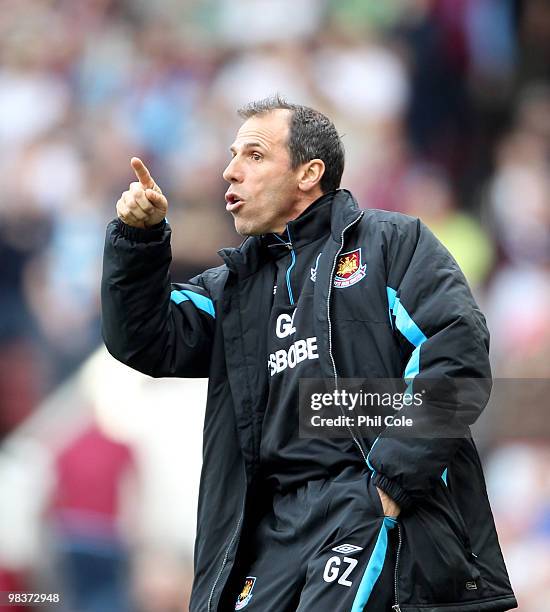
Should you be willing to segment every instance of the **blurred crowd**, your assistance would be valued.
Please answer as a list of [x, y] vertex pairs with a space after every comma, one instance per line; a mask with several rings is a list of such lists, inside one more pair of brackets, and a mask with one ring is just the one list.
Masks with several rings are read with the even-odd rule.
[[[315, 106], [333, 119], [342, 136], [348, 158], [342, 186], [351, 190], [361, 206], [394, 210], [421, 217], [454, 254], [471, 284], [491, 329], [494, 376], [517, 378], [550, 378], [550, 2], [543, 0], [233, 0], [0, 0], [0, 176], [4, 176], [0, 201], [0, 440], [33, 412], [40, 400], [67, 378], [100, 343], [99, 287], [104, 229], [121, 193], [133, 179], [129, 158], [141, 156], [168, 197], [173, 231], [173, 278], [182, 281], [219, 262], [217, 249], [240, 244], [230, 217], [224, 211], [222, 171], [229, 159], [228, 147], [239, 124], [236, 107], [278, 91], [292, 101]], [[533, 502], [546, 518], [523, 526], [501, 520], [506, 554], [521, 556], [527, 539], [545, 538], [546, 551], [537, 589], [550, 595], [550, 485], [547, 477]], [[538, 457], [539, 445], [519, 439], [508, 449], [504, 441], [490, 441], [483, 452], [497, 475], [506, 452]], [[514, 564], [520, 584], [531, 584], [523, 563]], [[526, 599], [522, 610], [540, 610]], [[532, 407], [544, 418], [545, 403]]]

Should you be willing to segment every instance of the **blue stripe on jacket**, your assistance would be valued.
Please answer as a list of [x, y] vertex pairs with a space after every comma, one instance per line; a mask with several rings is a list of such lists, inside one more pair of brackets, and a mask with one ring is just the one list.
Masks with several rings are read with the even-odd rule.
[[373, 589], [382, 571], [386, 556], [388, 544], [388, 531], [394, 528], [396, 524], [396, 520], [390, 517], [384, 517], [382, 526], [379, 532], [377, 540], [361, 581], [350, 612], [362, 612], [367, 604], [371, 595]]
[[420, 349], [422, 345], [427, 339], [425, 335], [414, 321], [399, 299], [396, 290], [390, 287], [386, 287], [389, 307], [390, 322], [393, 328], [392, 314], [395, 318], [395, 325], [399, 332], [415, 347], [405, 368], [404, 379], [412, 379], [419, 373], [420, 367]]
[[215, 318], [215, 312], [213, 302], [211, 299], [197, 293], [187, 290], [172, 290], [170, 298], [174, 303], [179, 304], [188, 300], [192, 302], [196, 307], [205, 312], [214, 318]]

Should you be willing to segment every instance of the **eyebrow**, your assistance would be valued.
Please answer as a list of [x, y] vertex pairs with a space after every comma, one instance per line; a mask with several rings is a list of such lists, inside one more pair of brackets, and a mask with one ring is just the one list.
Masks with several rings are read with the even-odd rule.
[[[251, 142], [246, 142], [242, 145], [242, 149], [245, 150], [251, 148], [260, 148], [265, 149], [266, 147], [259, 142], [257, 141], [249, 141]], [[236, 151], [235, 146], [231, 145], [229, 149], [230, 152], [235, 153]]]

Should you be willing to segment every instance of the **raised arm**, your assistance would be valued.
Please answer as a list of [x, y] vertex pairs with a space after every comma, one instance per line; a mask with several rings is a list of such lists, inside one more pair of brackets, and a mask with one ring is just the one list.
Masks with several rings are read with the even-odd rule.
[[118, 219], [108, 224], [105, 243], [101, 294], [103, 336], [108, 350], [115, 358], [131, 367], [151, 376], [207, 377], [209, 373], [210, 350], [215, 322], [215, 305], [200, 276], [184, 286], [170, 283], [169, 268], [171, 261], [170, 228], [165, 218], [169, 203], [139, 158], [133, 158], [131, 163], [138, 179], [121, 197], [117, 204]]

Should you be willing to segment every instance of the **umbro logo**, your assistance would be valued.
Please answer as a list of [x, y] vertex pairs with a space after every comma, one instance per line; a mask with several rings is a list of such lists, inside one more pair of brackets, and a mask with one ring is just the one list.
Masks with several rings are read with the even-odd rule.
[[355, 545], [349, 544], [343, 544], [331, 549], [334, 551], [341, 554], [353, 554], [359, 551], [363, 550], [363, 548]]
[[323, 253], [319, 253], [316, 259], [314, 267], [310, 268], [310, 277], [311, 281], [315, 283], [316, 281], [316, 276], [319, 263], [319, 260], [322, 254]]

